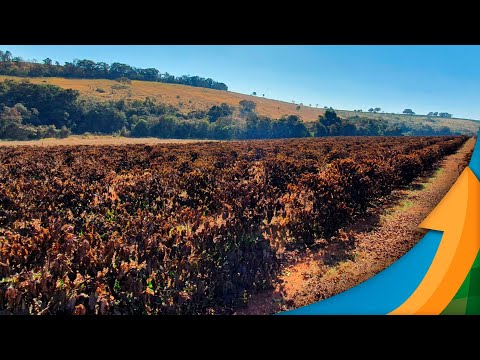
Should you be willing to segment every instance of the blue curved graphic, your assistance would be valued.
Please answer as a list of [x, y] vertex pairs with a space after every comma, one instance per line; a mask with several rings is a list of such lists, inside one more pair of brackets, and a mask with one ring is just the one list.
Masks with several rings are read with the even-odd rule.
[[368, 280], [346, 291], [332, 297], [316, 303], [292, 310], [280, 313], [278, 315], [363, 315], [385, 315], [399, 306], [412, 294], [426, 274], [439, 246], [442, 236], [442, 232], [436, 231], [429, 231], [412, 249], [386, 269]]
[[477, 136], [477, 142], [474, 148], [474, 150], [472, 156], [470, 160], [469, 167], [478, 179], [480, 179], [480, 145], [478, 142], [478, 135], [480, 135], [480, 131]]

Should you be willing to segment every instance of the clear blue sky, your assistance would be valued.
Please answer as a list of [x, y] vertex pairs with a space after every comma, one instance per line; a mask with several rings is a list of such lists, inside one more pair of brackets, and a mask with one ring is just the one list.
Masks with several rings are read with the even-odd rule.
[[61, 63], [84, 58], [111, 63], [120, 62], [139, 67], [152, 67], [174, 75], [198, 75], [226, 83], [231, 91], [250, 94], [254, 91], [269, 98], [322, 106], [331, 106], [338, 109], [367, 109], [371, 107], [380, 107], [387, 112], [400, 112], [406, 108], [411, 108], [418, 114], [425, 114], [431, 111], [448, 112], [457, 117], [480, 119], [480, 46], [260, 46], [52, 46], [0, 45], [0, 50], [10, 50], [14, 55], [29, 59], [41, 60], [48, 57]]

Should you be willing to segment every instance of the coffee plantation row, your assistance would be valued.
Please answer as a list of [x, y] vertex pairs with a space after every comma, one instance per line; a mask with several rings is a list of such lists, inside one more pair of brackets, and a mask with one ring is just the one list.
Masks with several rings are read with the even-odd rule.
[[0, 313], [27, 314], [203, 314], [232, 313], [236, 307], [244, 305], [249, 294], [269, 288], [279, 271], [285, 250], [310, 246], [320, 239], [324, 241], [340, 241], [339, 231], [394, 189], [407, 185], [416, 177], [437, 165], [439, 160], [459, 149], [467, 137], [358, 137], [198, 143], [186, 145], [159, 145], [20, 147], [0, 147]]

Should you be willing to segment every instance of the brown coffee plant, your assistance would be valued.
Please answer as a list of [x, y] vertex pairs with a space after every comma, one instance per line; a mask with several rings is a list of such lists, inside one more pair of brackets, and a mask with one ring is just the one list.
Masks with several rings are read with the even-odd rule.
[[465, 137], [358, 137], [226, 142], [189, 144], [105, 146], [0, 147], [0, 313], [29, 314], [199, 314], [232, 313], [235, 308], [244, 304], [249, 294], [269, 288], [278, 272], [285, 248], [310, 246], [320, 238], [336, 242], [338, 232], [379, 199], [433, 167], [443, 156], [453, 153], [466, 141]]

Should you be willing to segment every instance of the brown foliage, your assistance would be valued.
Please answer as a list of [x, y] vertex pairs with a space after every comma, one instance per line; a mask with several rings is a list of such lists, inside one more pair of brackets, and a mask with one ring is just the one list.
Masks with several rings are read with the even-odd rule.
[[323, 237], [335, 241], [338, 231], [392, 189], [407, 183], [466, 142], [464, 137], [403, 138], [357, 138], [307, 139], [173, 145], [89, 146], [37, 148], [28, 147], [0, 148], [0, 310], [20, 314], [171, 314], [228, 313], [245, 302], [246, 294], [269, 287], [278, 271], [283, 249], [287, 246], [306, 246]]

